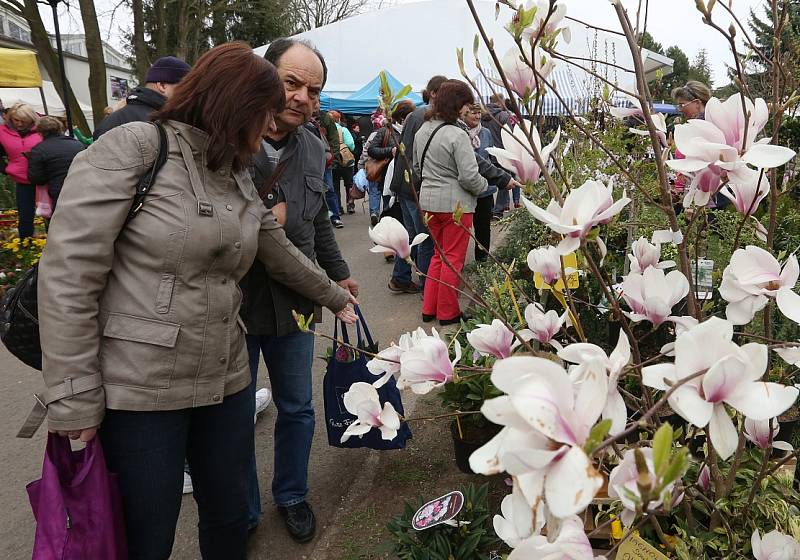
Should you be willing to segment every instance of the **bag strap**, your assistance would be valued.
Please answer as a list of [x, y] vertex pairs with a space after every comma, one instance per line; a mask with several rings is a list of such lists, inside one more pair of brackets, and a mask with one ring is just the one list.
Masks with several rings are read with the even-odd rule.
[[151, 168], [140, 177], [136, 190], [131, 208], [126, 219], [126, 224], [136, 217], [143, 206], [145, 199], [153, 184], [158, 173], [165, 163], [168, 157], [168, 141], [165, 129], [161, 123], [155, 122], [153, 124], [157, 129], [159, 137], [159, 146], [156, 158]]
[[387, 124], [385, 128], [383, 141], [382, 142], [382, 147], [385, 148], [388, 146], [388, 141], [391, 133], [389, 124]]
[[87, 376], [83, 376], [75, 379], [66, 376], [63, 383], [50, 388], [43, 392], [35, 395], [36, 403], [16, 437], [21, 438], [31, 438], [45, 420], [47, 412], [47, 406], [53, 402], [95, 389], [102, 386], [102, 377], [99, 373]]
[[424, 168], [424, 163], [427, 152], [434, 137], [439, 130], [445, 126], [451, 124], [445, 122], [436, 127], [431, 134], [428, 139], [422, 153], [420, 165], [420, 181], [422, 181]]
[[262, 185], [258, 190], [259, 198], [266, 204], [267, 197], [272, 191], [277, 183], [280, 179], [289, 163], [288, 157], [287, 159], [280, 161], [270, 176]]
[[361, 326], [362, 324], [364, 329], [364, 333], [367, 342], [370, 347], [374, 346], [373, 338], [372, 337], [363, 314], [361, 310], [360, 311], [360, 306], [356, 305], [354, 309], [359, 319], [357, 325]]

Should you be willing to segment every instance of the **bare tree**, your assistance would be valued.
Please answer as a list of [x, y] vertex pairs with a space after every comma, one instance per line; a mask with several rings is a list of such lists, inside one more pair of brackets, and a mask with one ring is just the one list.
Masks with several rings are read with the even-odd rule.
[[79, 4], [84, 30], [87, 55], [89, 66], [89, 88], [94, 122], [99, 123], [104, 117], [104, 111], [108, 101], [108, 90], [104, 52], [104, 48], [101, 36], [93, 0], [79, 0]]
[[294, 27], [298, 32], [312, 29], [336, 22], [362, 12], [369, 6], [375, 5], [371, 0], [290, 0], [290, 13], [293, 18]]
[[135, 71], [137, 79], [140, 84], [144, 83], [146, 74], [149, 64], [149, 55], [144, 33], [144, 8], [142, 0], [131, 0], [131, 8], [133, 16], [133, 34], [132, 39]]
[[84, 134], [90, 134], [88, 123], [73, 92], [69, 83], [67, 83], [67, 90], [63, 91], [57, 55], [51, 44], [49, 36], [45, 28], [39, 12], [39, 6], [35, 0], [0, 0], [0, 5], [12, 13], [26, 20], [31, 30], [31, 39], [40, 60], [54, 84], [56, 90], [65, 106], [69, 106], [74, 121]]

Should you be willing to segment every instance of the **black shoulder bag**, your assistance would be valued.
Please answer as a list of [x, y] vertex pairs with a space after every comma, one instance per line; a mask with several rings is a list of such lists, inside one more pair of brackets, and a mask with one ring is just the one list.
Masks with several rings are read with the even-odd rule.
[[[14, 287], [7, 292], [0, 303], [0, 339], [9, 351], [13, 355], [29, 366], [38, 370], [42, 369], [42, 360], [39, 330], [37, 296], [38, 264], [27, 271]], [[158, 173], [166, 161], [168, 154], [168, 144], [166, 132], [160, 123], [154, 123], [159, 132], [159, 146], [157, 156], [151, 168], [139, 179], [131, 208], [126, 219], [125, 225], [133, 219], [141, 209], [148, 193]]]

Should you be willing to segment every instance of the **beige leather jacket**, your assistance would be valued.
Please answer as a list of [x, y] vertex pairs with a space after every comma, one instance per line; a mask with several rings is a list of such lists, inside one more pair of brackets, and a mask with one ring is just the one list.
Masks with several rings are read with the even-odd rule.
[[158, 148], [158, 132], [151, 123], [130, 123], [113, 129], [75, 158], [66, 181], [51, 226], [39, 273], [39, 310], [44, 379], [49, 389], [40, 399], [46, 404], [50, 429], [75, 430], [100, 425], [106, 408], [139, 411], [170, 410], [216, 404], [251, 383], [243, 327], [238, 319], [241, 296], [237, 283], [258, 257], [271, 277], [335, 312], [345, 308], [349, 295], [290, 243], [276, 220], [260, 201], [247, 170], [233, 173], [229, 164], [215, 173], [206, 167], [207, 134], [182, 123], [167, 122], [169, 156], [137, 217], [125, 224], [139, 177], [153, 164]]

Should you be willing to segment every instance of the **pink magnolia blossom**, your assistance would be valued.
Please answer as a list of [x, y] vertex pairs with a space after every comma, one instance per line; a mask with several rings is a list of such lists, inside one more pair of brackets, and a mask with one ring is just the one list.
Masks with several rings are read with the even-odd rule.
[[768, 178], [765, 173], [745, 167], [728, 172], [729, 183], [720, 191], [722, 195], [731, 200], [737, 211], [746, 216], [751, 216], [758, 208], [761, 201], [769, 194], [770, 190]]
[[697, 484], [704, 493], [708, 493], [711, 489], [711, 476], [710, 469], [706, 463], [703, 467], [699, 473], [698, 476]]
[[396, 436], [400, 426], [400, 418], [391, 403], [386, 402], [382, 409], [376, 388], [370, 384], [362, 382], [358, 382], [353, 384], [343, 397], [343, 402], [347, 411], [356, 416], [357, 420], [349, 425], [342, 436], [341, 443], [345, 442], [352, 436], [362, 436], [374, 428], [378, 428], [383, 440], [391, 440]]
[[379, 223], [369, 230], [369, 238], [376, 244], [371, 250], [371, 252], [393, 252], [398, 257], [404, 260], [410, 258], [411, 248], [423, 242], [428, 236], [426, 233], [418, 234], [410, 244], [408, 232], [402, 224], [394, 218], [387, 216], [381, 219]]
[[367, 368], [374, 376], [382, 376], [372, 384], [377, 388], [383, 386], [392, 376], [400, 372], [400, 361], [403, 353], [409, 349], [420, 339], [429, 336], [419, 327], [416, 331], [404, 334], [401, 336], [397, 345], [393, 343], [388, 347], [378, 353], [376, 357], [367, 362]]
[[[523, 58], [522, 53], [518, 47], [514, 46], [507, 51], [501, 61], [501, 68], [513, 92], [523, 98], [528, 97], [545, 85], [545, 81], [555, 67], [555, 62], [538, 48], [534, 50], [526, 48], [525, 53], [527, 60], [535, 64], [536, 72]], [[504, 86], [502, 80], [492, 80], [499, 85]], [[504, 139], [504, 146], [508, 146]]]
[[403, 389], [409, 387], [415, 394], [426, 394], [435, 388], [443, 385], [452, 380], [455, 365], [461, 358], [461, 347], [458, 341], [454, 342], [455, 352], [455, 357], [451, 362], [447, 345], [434, 330], [432, 336], [421, 337], [413, 347], [403, 353], [401, 357], [400, 375], [397, 382], [398, 388]]
[[552, 230], [565, 236], [557, 248], [561, 255], [565, 255], [575, 251], [580, 247], [581, 241], [595, 226], [609, 222], [632, 200], [624, 194], [618, 201], [613, 201], [613, 184], [605, 185], [598, 181], [589, 180], [579, 187], [573, 189], [566, 197], [562, 206], [556, 200], [551, 200], [546, 210], [534, 204], [523, 196], [521, 200], [533, 217], [542, 222]]
[[[640, 476], [636, 465], [634, 449], [629, 449], [624, 452], [622, 460], [610, 473], [608, 493], [610, 498], [619, 499], [625, 509], [620, 516], [621, 520], [626, 527], [631, 527], [636, 517], [637, 511], [641, 511], [643, 504], [639, 488]], [[651, 485], [655, 485], [657, 481], [653, 459], [653, 450], [649, 447], [638, 448], [644, 457], [647, 468], [647, 478]], [[661, 495], [649, 501], [647, 507], [648, 511], [656, 510], [664, 504], [665, 500], [670, 501], [674, 487], [677, 483], [677, 479], [669, 485]]]
[[[526, 339], [534, 338], [542, 343], [554, 343], [553, 338], [561, 329], [567, 318], [566, 312], [559, 316], [555, 310], [549, 310], [546, 313], [540, 303], [534, 302], [526, 307], [524, 314], [529, 328], [520, 331], [520, 336]], [[560, 344], [556, 347], [560, 348]]]
[[548, 19], [550, 0], [529, 0], [525, 8], [529, 10], [536, 8], [535, 15], [532, 24], [524, 29], [522, 35], [523, 40], [530, 43], [536, 40], [539, 35], [552, 36], [560, 34], [566, 43], [570, 43], [571, 39], [571, 33], [569, 27], [559, 27], [566, 15], [566, 5], [563, 3], [556, 4], [553, 12]]
[[675, 266], [675, 261], [668, 261], [660, 262], [661, 254], [661, 248], [660, 243], [650, 243], [645, 237], [641, 237], [631, 245], [632, 253], [629, 257], [631, 263], [630, 272], [639, 273], [650, 267], [665, 269]]
[[671, 319], [672, 308], [689, 293], [689, 284], [684, 274], [677, 270], [665, 274], [661, 268], [649, 267], [640, 273], [632, 272], [625, 276], [622, 283], [623, 298], [633, 312], [626, 315], [634, 322], [646, 320], [657, 326], [667, 320]]
[[[746, 418], [744, 424], [744, 434], [746, 438], [760, 448], [765, 450], [771, 447], [786, 451], [792, 451], [793, 447], [789, 443], [782, 441], [776, 441], [775, 438], [779, 432], [780, 428], [777, 418], [762, 420], [754, 420], [750, 418]], [[771, 423], [772, 429], [769, 428]]]
[[767, 251], [756, 246], [748, 246], [744, 249], [737, 249], [732, 256], [729, 265], [725, 268], [719, 291], [721, 296], [727, 301], [726, 318], [734, 324], [741, 325], [749, 323], [757, 312], [764, 308], [770, 298], [774, 298], [780, 311], [791, 320], [800, 323], [800, 297], [794, 290], [800, 271], [797, 258], [794, 254], [790, 255], [782, 269], [780, 264], [774, 256]]
[[709, 427], [708, 431], [710, 439], [719, 456], [724, 460], [732, 455], [738, 444], [737, 431], [725, 408], [725, 403], [753, 420], [765, 420], [778, 416], [792, 406], [798, 396], [798, 388], [759, 381], [766, 371], [768, 354], [766, 345], [750, 343], [740, 347], [733, 342], [733, 324], [715, 316], [678, 336], [675, 345], [675, 362], [643, 367], [643, 383], [650, 387], [666, 391], [680, 380], [705, 372], [680, 386], [670, 395], [668, 401], [673, 410], [686, 420], [699, 428]]
[[512, 351], [512, 347], [515, 337], [513, 332], [507, 328], [505, 324], [498, 319], [494, 319], [490, 325], [480, 324], [472, 331], [466, 335], [468, 342], [482, 355], [491, 355], [502, 359], [510, 356]]
[[625, 428], [627, 420], [627, 408], [618, 387], [618, 380], [625, 366], [630, 362], [631, 356], [630, 342], [626, 334], [621, 330], [616, 346], [610, 355], [606, 355], [605, 351], [598, 346], [588, 343], [575, 343], [567, 346], [558, 352], [558, 356], [564, 361], [577, 364], [569, 370], [570, 376], [574, 383], [581, 383], [589, 375], [601, 371], [608, 376], [606, 403], [602, 411], [602, 419], [612, 419], [612, 425], [608, 433], [615, 435], [622, 432]]
[[594, 560], [595, 556], [590, 542], [585, 532], [583, 521], [576, 514], [562, 519], [560, 526], [560, 530], [554, 535], [549, 532], [548, 536], [536, 535], [523, 542], [508, 555], [508, 560]]
[[753, 532], [751, 540], [752, 550], [755, 560], [795, 560], [800, 558], [800, 543], [790, 536], [774, 530], [764, 535], [763, 540], [758, 530]]
[[588, 376], [578, 387], [574, 386], [566, 371], [552, 360], [525, 356], [499, 360], [494, 365], [490, 381], [506, 395], [484, 401], [481, 411], [489, 420], [504, 427], [494, 438], [470, 456], [470, 466], [475, 473], [494, 474], [505, 471], [514, 476], [530, 507], [536, 507], [543, 497], [550, 512], [554, 517], [563, 518], [585, 510], [602, 484], [602, 478], [595, 470], [582, 447], [605, 406], [605, 399], [600, 396], [607, 394], [607, 376], [595, 374]]
[[[503, 127], [501, 134], [504, 148], [491, 147], [487, 148], [487, 152], [494, 156], [502, 167], [511, 170], [520, 181], [530, 183], [538, 181], [541, 175], [541, 168], [532, 155], [534, 151], [531, 144], [519, 126], [512, 132]], [[558, 129], [552, 142], [546, 146], [542, 147], [539, 133], [535, 127], [529, 127], [534, 146], [541, 156], [542, 161], [546, 164], [557, 146], [560, 139], [560, 128]]]
[[561, 255], [555, 247], [549, 246], [544, 246], [532, 250], [528, 253], [527, 260], [528, 267], [535, 273], [541, 274], [543, 281], [549, 285], [553, 285], [561, 276], [562, 268]]

